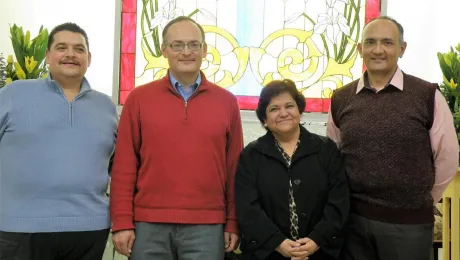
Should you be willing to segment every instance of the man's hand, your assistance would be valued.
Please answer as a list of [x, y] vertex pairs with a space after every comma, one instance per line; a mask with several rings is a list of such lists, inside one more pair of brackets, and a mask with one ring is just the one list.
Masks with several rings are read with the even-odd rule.
[[278, 252], [285, 257], [288, 257], [292, 259], [299, 260], [307, 259], [307, 252], [305, 251], [301, 251], [301, 247], [300, 249], [301, 244], [295, 241], [293, 241], [289, 239], [285, 239], [276, 249], [277, 253]]
[[237, 249], [239, 240], [239, 236], [235, 234], [227, 232], [224, 232], [224, 240], [225, 252], [231, 252]]
[[135, 235], [134, 230], [120, 230], [122, 231], [117, 231], [112, 234], [112, 240], [115, 248], [117, 252], [125, 256], [130, 257], [131, 251], [134, 243], [135, 237]]
[[308, 238], [303, 238], [296, 241], [297, 243], [301, 244], [300, 249], [302, 251], [306, 251], [308, 252], [307, 256], [309, 256], [316, 252], [318, 249], [319, 251], [319, 246], [312, 240]]

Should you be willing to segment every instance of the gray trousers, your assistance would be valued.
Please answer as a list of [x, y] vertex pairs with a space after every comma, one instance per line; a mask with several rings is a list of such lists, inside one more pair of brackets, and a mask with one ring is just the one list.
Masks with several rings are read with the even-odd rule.
[[224, 232], [222, 224], [206, 225], [165, 224], [157, 223], [153, 223], [137, 222], [135, 225], [135, 239], [130, 260], [224, 260]]
[[420, 224], [414, 225], [385, 223], [371, 220], [352, 214], [350, 217], [350, 224], [344, 251], [344, 260], [428, 260], [432, 258], [433, 236], [433, 228], [434, 224]]

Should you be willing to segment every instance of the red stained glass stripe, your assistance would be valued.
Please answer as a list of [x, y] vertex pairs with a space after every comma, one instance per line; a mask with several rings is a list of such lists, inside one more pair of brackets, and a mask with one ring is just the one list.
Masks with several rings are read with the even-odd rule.
[[124, 53], [135, 53], [136, 44], [136, 13], [123, 13], [122, 16], [122, 23], [121, 44], [122, 47], [121, 52]]
[[372, 19], [377, 17], [380, 16], [380, 5], [381, 0], [367, 0], [366, 3], [365, 18], [367, 23], [369, 19]]
[[132, 13], [137, 11], [137, 0], [122, 0], [123, 3], [122, 8], [122, 12], [125, 13]]
[[120, 105], [123, 105], [126, 101], [127, 98], [131, 91], [132, 90], [127, 91], [121, 90], [123, 91], [120, 91], [119, 101]]
[[135, 54], [125, 53], [126, 54], [122, 54], [121, 58], [120, 77], [120, 91], [129, 91], [133, 89], [134, 88], [135, 80]]
[[[330, 103], [330, 99], [312, 98], [306, 98], [306, 106], [305, 111], [308, 112], [324, 112], [324, 113], [328, 112], [329, 107]], [[237, 96], [238, 103], [241, 110], [256, 110], [259, 99], [259, 96]]]

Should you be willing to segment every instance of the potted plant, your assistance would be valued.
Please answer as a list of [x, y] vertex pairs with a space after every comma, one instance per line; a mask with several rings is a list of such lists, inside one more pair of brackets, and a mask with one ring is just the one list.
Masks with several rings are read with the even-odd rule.
[[6, 70], [6, 78], [5, 83], [8, 84], [13, 81], [23, 79], [34, 79], [47, 76], [47, 70], [45, 61], [45, 57], [48, 41], [48, 33], [47, 29], [43, 29], [43, 26], [40, 27], [38, 35], [32, 39], [29, 31], [24, 32], [23, 28], [15, 24], [10, 27], [10, 36], [14, 52], [14, 57], [10, 54], [7, 59]]
[[460, 145], [460, 43], [455, 48], [451, 47], [449, 52], [437, 54], [439, 62], [443, 75], [443, 81], [440, 87], [442, 93], [446, 99], [448, 103], [450, 109], [453, 115], [455, 128], [457, 133], [457, 137]]

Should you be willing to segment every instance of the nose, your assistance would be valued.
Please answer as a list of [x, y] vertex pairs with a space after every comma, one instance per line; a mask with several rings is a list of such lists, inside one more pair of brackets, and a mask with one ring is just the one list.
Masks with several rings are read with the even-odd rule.
[[285, 108], [281, 108], [280, 111], [280, 117], [287, 117], [289, 114]]
[[185, 45], [183, 51], [183, 53], [187, 55], [191, 53], [191, 50], [188, 45]]
[[75, 50], [71, 48], [67, 48], [66, 52], [66, 56], [74, 57], [76, 52], [75, 51]]
[[375, 49], [374, 47], [373, 52], [379, 54], [379, 53], [383, 53], [383, 47], [381, 43], [377, 43], [375, 46]]

